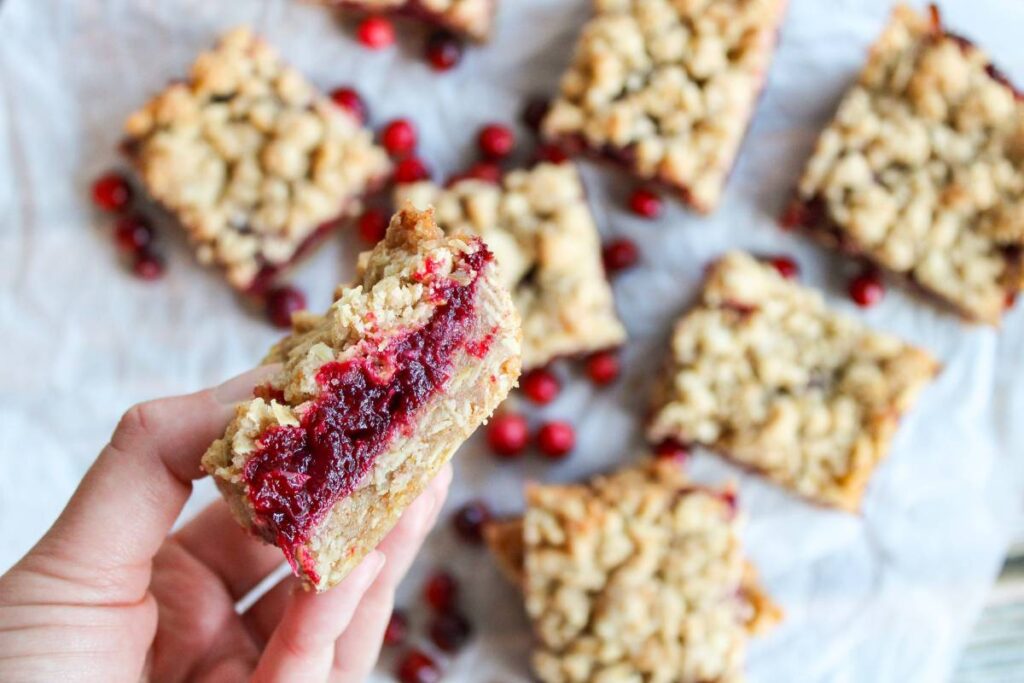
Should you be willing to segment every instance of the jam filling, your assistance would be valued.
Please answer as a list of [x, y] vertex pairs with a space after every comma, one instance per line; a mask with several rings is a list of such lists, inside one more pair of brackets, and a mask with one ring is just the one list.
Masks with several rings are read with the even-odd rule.
[[322, 366], [315, 378], [322, 391], [300, 417], [299, 426], [278, 425], [263, 432], [257, 443], [257, 449], [244, 466], [243, 474], [258, 530], [282, 548], [294, 571], [301, 567], [315, 582], [318, 578], [302, 546], [333, 505], [354, 490], [398, 431], [412, 429], [412, 418], [451, 378], [456, 353], [470, 344], [475, 321], [474, 299], [480, 274], [493, 255], [481, 244], [475, 252], [460, 255], [456, 268], [474, 274], [466, 285], [447, 277], [432, 278], [432, 298], [440, 303], [424, 326], [394, 338], [386, 347], [349, 360], [330, 362]]

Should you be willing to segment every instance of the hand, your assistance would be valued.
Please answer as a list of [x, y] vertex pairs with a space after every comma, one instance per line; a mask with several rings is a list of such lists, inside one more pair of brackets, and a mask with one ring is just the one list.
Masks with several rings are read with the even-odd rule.
[[167, 535], [201, 473], [199, 461], [208, 444], [221, 435], [234, 410], [234, 403], [251, 395], [252, 387], [267, 376], [266, 368], [238, 377], [212, 390], [139, 404], [127, 412], [59, 518], [35, 547], [0, 579], [0, 681], [218, 681], [304, 681], [361, 682], [367, 677], [377, 658], [397, 586], [438, 515], [452, 476], [448, 466], [406, 512], [389, 536], [340, 585], [321, 595], [297, 590], [298, 581], [289, 575], [240, 615], [234, 605], [282, 562], [282, 552], [249, 536], [231, 517], [225, 502], [216, 501], [173, 535]]

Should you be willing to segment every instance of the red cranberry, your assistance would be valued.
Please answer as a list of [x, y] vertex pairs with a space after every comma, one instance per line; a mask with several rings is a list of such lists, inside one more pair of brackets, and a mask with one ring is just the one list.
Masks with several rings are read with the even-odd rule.
[[475, 164], [466, 172], [465, 177], [492, 183], [500, 183], [502, 175], [501, 169], [497, 164], [489, 162], [479, 162]]
[[512, 458], [520, 456], [527, 445], [529, 440], [529, 431], [526, 419], [521, 414], [507, 412], [494, 416], [487, 427], [486, 436], [491, 449], [495, 454], [507, 458]]
[[538, 146], [536, 153], [538, 162], [546, 162], [558, 164], [565, 162], [568, 157], [564, 150], [560, 146], [548, 143]]
[[399, 663], [396, 674], [400, 683], [438, 683], [442, 676], [440, 667], [429, 655], [419, 650], [412, 650], [405, 655]]
[[666, 439], [655, 446], [653, 450], [655, 456], [659, 459], [672, 460], [680, 464], [684, 463], [689, 457], [689, 451], [684, 445], [673, 439]]
[[640, 257], [636, 244], [628, 238], [619, 238], [607, 242], [602, 249], [602, 257], [606, 273], [613, 274], [631, 267], [635, 265]]
[[849, 295], [854, 302], [859, 306], [865, 308], [870, 307], [876, 304], [883, 298], [885, 291], [884, 285], [879, 275], [875, 271], [869, 270], [860, 274], [851, 280], [849, 284]]
[[142, 249], [136, 252], [132, 268], [135, 275], [140, 278], [146, 280], [156, 280], [163, 276], [165, 269], [163, 258], [156, 253], [148, 249]]
[[125, 253], [134, 253], [150, 245], [153, 240], [153, 231], [150, 225], [140, 216], [124, 216], [118, 220], [115, 227], [115, 238], [117, 246]]
[[521, 116], [522, 122], [533, 132], [539, 131], [542, 121], [547, 114], [550, 108], [550, 102], [547, 98], [539, 97], [534, 97], [529, 100], [524, 107]]
[[392, 646], [402, 644], [405, 640], [408, 633], [408, 621], [406, 615], [401, 610], [395, 609], [392, 613], [384, 633], [383, 641], [384, 645]]
[[657, 218], [660, 214], [662, 210], [662, 202], [660, 197], [655, 193], [645, 188], [638, 188], [633, 191], [629, 201], [632, 212], [637, 215], [645, 218], [652, 219]]
[[368, 118], [368, 111], [364, 101], [355, 89], [347, 87], [340, 87], [331, 92], [330, 97], [335, 104], [349, 112], [361, 124], [365, 124]]
[[434, 616], [429, 627], [429, 632], [432, 642], [441, 650], [450, 654], [457, 652], [467, 643], [472, 633], [472, 628], [469, 622], [463, 615], [456, 611], [448, 611]]
[[537, 445], [542, 454], [552, 459], [562, 459], [572, 451], [575, 445], [575, 435], [573, 427], [569, 423], [562, 421], [554, 421], [543, 424], [537, 434]]
[[458, 509], [453, 518], [453, 524], [458, 535], [467, 542], [478, 544], [483, 541], [483, 528], [492, 519], [492, 514], [487, 504], [481, 500], [471, 500]]
[[515, 138], [513, 132], [506, 126], [499, 124], [489, 124], [482, 128], [478, 134], [477, 143], [482, 154], [491, 159], [502, 159], [511, 153], [515, 144]]
[[303, 310], [307, 307], [305, 294], [300, 290], [292, 286], [281, 286], [273, 289], [266, 294], [266, 310], [268, 319], [276, 326], [282, 328], [290, 328], [293, 313]]
[[778, 256], [770, 259], [769, 261], [782, 277], [786, 279], [794, 279], [798, 277], [800, 272], [799, 266], [795, 260], [787, 256]]
[[399, 161], [395, 166], [393, 174], [394, 183], [403, 184], [412, 183], [428, 179], [430, 175], [429, 171], [422, 160], [414, 156], [410, 156]]
[[1018, 296], [1018, 292], [1014, 291], [1006, 293], [1005, 300], [1005, 308], [1010, 309], [1014, 307], [1016, 303]]
[[428, 605], [438, 611], [444, 611], [453, 607], [458, 596], [458, 586], [454, 577], [446, 571], [438, 571], [428, 578], [424, 586], [424, 597]]
[[604, 386], [613, 382], [618, 378], [620, 371], [620, 363], [617, 353], [611, 350], [605, 350], [590, 355], [586, 362], [586, 372], [590, 379], [595, 385]]
[[446, 71], [458, 64], [463, 54], [463, 44], [455, 35], [446, 31], [437, 31], [428, 38], [425, 51], [426, 57], [436, 71]]
[[369, 16], [361, 22], [357, 30], [358, 39], [366, 47], [373, 50], [381, 49], [392, 45], [395, 41], [395, 34], [393, 25], [388, 19], [378, 16]]
[[735, 491], [731, 489], [720, 492], [720, 497], [728, 506], [732, 514], [736, 511], [738, 504], [737, 495]]
[[381, 240], [385, 236], [389, 223], [387, 215], [382, 210], [371, 208], [367, 208], [357, 221], [357, 227], [360, 237], [366, 242], [370, 244], [375, 244]]
[[117, 212], [126, 208], [132, 199], [132, 189], [125, 177], [115, 172], [108, 172], [95, 181], [92, 188], [93, 201], [97, 207], [106, 211]]
[[416, 130], [412, 123], [406, 119], [396, 119], [385, 126], [381, 135], [382, 144], [392, 156], [400, 156], [408, 153], [415, 149], [417, 142], [417, 135]]
[[561, 386], [559, 380], [551, 371], [545, 368], [538, 368], [525, 373], [520, 380], [520, 388], [530, 401], [540, 405], [545, 405], [553, 401], [560, 394]]

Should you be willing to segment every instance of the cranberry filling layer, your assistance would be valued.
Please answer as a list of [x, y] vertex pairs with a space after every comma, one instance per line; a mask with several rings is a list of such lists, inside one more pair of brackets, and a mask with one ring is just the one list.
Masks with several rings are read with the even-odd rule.
[[475, 321], [475, 293], [482, 270], [493, 257], [481, 242], [476, 251], [460, 256], [456, 269], [474, 274], [466, 285], [447, 277], [433, 279], [431, 296], [440, 303], [428, 321], [421, 327], [394, 338], [386, 347], [343, 362], [329, 362], [320, 368], [316, 380], [322, 391], [300, 418], [300, 426], [275, 426], [262, 433], [257, 449], [244, 466], [243, 475], [258, 529], [282, 548], [294, 569], [301, 566], [314, 582], [318, 578], [300, 548], [336, 502], [352, 492], [399, 430], [411, 428], [414, 415], [435, 395], [442, 391], [451, 377], [456, 354], [471, 344]]

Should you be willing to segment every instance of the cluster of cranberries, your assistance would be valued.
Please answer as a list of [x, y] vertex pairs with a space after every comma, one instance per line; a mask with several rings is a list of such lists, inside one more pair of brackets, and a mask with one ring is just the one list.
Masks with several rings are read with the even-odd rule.
[[[461, 61], [464, 50], [463, 42], [449, 31], [439, 30], [430, 34], [425, 43], [424, 56], [427, 62], [437, 71], [446, 71], [454, 67]], [[370, 50], [379, 50], [392, 46], [396, 40], [394, 25], [388, 18], [380, 16], [369, 16], [362, 21], [357, 28], [356, 34], [360, 43]]]
[[149, 221], [140, 214], [131, 211], [133, 195], [132, 187], [124, 176], [115, 172], [108, 172], [97, 179], [92, 186], [92, 201], [98, 208], [117, 216], [114, 229], [114, 237], [117, 248], [130, 259], [132, 271], [136, 276], [146, 280], [155, 280], [162, 276], [165, 270], [164, 259], [155, 249], [155, 233]]

